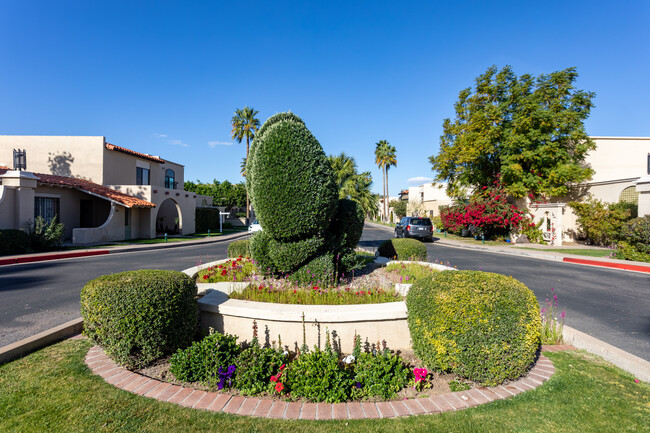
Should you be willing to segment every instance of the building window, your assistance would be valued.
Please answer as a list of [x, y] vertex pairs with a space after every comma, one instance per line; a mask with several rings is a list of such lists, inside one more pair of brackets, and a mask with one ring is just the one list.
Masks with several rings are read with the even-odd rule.
[[[60, 198], [44, 197], [40, 197], [36, 196], [34, 199], [34, 217], [42, 217], [47, 224], [54, 218], [60, 214]], [[60, 218], [58, 218], [58, 219], [60, 223]]]
[[172, 169], [167, 169], [165, 173], [165, 188], [174, 189], [176, 189], [177, 182], [175, 182], [175, 173]]
[[136, 185], [150, 185], [150, 170], [146, 168], [136, 167]]
[[630, 186], [626, 188], [620, 193], [619, 200], [619, 201], [624, 202], [635, 204], [638, 204], [638, 200], [639, 194], [636, 190], [636, 186]]

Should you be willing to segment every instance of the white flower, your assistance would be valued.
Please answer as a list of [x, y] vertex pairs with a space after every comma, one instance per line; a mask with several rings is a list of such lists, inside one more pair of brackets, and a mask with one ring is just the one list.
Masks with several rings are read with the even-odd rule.
[[355, 361], [355, 357], [352, 355], [348, 355], [342, 360], [347, 364], [349, 364]]

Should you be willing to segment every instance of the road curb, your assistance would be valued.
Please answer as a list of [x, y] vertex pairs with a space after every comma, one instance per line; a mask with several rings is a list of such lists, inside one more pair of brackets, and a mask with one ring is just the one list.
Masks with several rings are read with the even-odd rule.
[[214, 243], [244, 237], [250, 234], [247, 232], [235, 233], [216, 237], [215, 235], [214, 239], [205, 239], [198, 241], [174, 242], [162, 244], [155, 244], [139, 246], [118, 246], [105, 249], [51, 253], [36, 255], [13, 256], [8, 258], [0, 258], [0, 266], [7, 265], [30, 263], [62, 259], [87, 257], [92, 256], [143, 251], [157, 249], [163, 249]]
[[16, 342], [0, 348], [0, 364], [8, 362], [26, 355], [30, 353], [59, 341], [80, 333], [83, 329], [83, 319], [79, 317], [63, 324]]
[[570, 257], [564, 257], [562, 261], [569, 263], [581, 264], [585, 265], [605, 267], [626, 270], [630, 271], [650, 273], [650, 266], [635, 265], [631, 264], [621, 263], [613, 263], [593, 260], [581, 259]]
[[4, 265], [28, 263], [52, 260], [83, 257], [109, 254], [109, 250], [92, 250], [88, 251], [64, 252], [55, 254], [23, 256], [16, 256], [4, 259], [0, 259], [0, 266]]
[[[574, 255], [564, 254], [559, 255], [544, 253], [545, 252], [537, 253], [516, 249], [510, 249], [516, 247], [511, 247], [504, 249], [497, 247], [470, 245], [464, 245], [460, 243], [440, 239], [432, 244], [448, 247], [479, 251], [487, 253], [520, 256], [542, 260], [553, 261], [590, 266], [603, 267], [619, 270], [635, 272], [650, 273], [650, 264], [646, 265], [641, 262], [635, 262], [629, 263], [625, 261], [612, 262], [608, 261], [591, 259], [583, 259]], [[374, 223], [365, 223], [373, 227], [392, 231], [393, 228]]]
[[565, 344], [571, 345], [577, 348], [586, 350], [588, 352], [600, 356], [620, 368], [636, 376], [637, 378], [646, 382], [650, 382], [650, 362], [622, 350], [582, 332], [568, 326], [564, 326], [563, 331], [563, 336]]

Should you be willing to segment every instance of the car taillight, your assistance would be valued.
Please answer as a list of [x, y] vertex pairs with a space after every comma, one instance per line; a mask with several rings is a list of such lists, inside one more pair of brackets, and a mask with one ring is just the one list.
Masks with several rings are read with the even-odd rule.
[[407, 231], [410, 231], [411, 229], [410, 225], [407, 225], [406, 228]]

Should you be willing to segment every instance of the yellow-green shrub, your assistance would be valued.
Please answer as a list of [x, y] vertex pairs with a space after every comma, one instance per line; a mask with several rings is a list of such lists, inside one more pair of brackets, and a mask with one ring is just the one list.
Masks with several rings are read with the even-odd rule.
[[191, 343], [197, 329], [197, 286], [193, 279], [181, 272], [156, 270], [137, 270], [102, 276], [88, 282], [81, 291], [81, 314], [84, 320], [84, 334], [96, 343], [102, 346], [110, 357], [120, 364], [129, 367], [139, 367], [147, 365], [164, 355], [185, 347]]
[[522, 283], [513, 278], [497, 274], [473, 271], [444, 271], [435, 276], [417, 280], [407, 295], [408, 321], [414, 351], [429, 369], [454, 373], [486, 385], [495, 385], [524, 374], [533, 361], [540, 343], [541, 327], [540, 309], [534, 293]]

